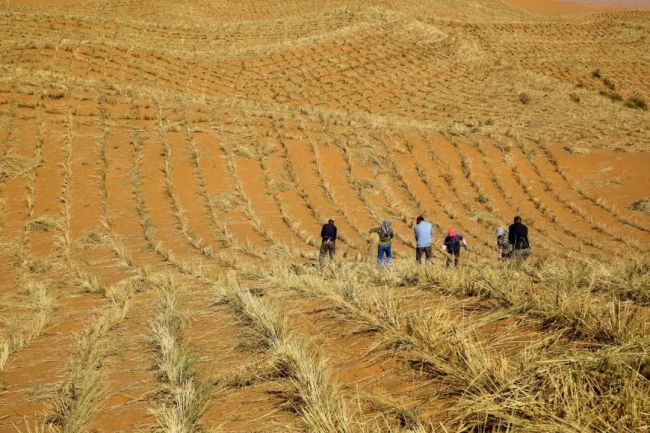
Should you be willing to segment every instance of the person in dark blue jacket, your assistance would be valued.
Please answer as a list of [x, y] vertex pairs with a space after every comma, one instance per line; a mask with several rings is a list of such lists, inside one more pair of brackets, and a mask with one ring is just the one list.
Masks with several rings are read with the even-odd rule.
[[456, 268], [458, 265], [461, 247], [462, 246], [467, 250], [469, 249], [467, 243], [462, 234], [458, 233], [455, 228], [450, 228], [445, 239], [441, 248], [442, 251], [447, 253], [446, 267], [449, 267], [452, 261], [453, 261]]
[[334, 219], [333, 217], [328, 220], [328, 222], [322, 226], [321, 235], [322, 242], [321, 243], [319, 259], [320, 266], [322, 267], [326, 256], [329, 255], [330, 261], [333, 261], [336, 249], [337, 229], [334, 223]]

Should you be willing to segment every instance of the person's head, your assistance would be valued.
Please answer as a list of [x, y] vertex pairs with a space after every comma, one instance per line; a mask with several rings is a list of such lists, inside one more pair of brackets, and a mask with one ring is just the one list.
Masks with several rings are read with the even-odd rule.
[[391, 220], [389, 219], [384, 219], [382, 223], [382, 227], [390, 228], [391, 226]]
[[514, 223], [521, 223], [522, 220], [520, 216], [518, 215], [514, 217]]
[[418, 224], [423, 221], [424, 221], [424, 217], [421, 215], [419, 215], [416, 219], [416, 223]]
[[496, 229], [496, 233], [497, 237], [500, 237], [506, 235], [506, 231], [504, 227], [499, 227]]
[[449, 237], [453, 237], [457, 235], [457, 233], [456, 229], [452, 227], [448, 229], [447, 234]]
[[328, 219], [328, 223], [330, 224], [334, 224], [334, 219], [335, 218], [331, 217]]

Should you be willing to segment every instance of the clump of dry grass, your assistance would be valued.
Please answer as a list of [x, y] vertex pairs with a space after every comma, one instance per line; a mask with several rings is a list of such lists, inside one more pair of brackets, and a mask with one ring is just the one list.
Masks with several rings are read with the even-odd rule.
[[367, 286], [360, 274], [356, 272], [360, 268], [342, 264], [337, 270], [334, 278], [324, 281], [316, 271], [301, 273], [278, 262], [273, 267], [268, 279], [278, 286], [292, 290], [299, 290], [309, 295], [324, 298], [333, 304], [335, 308], [350, 320], [358, 322], [366, 332], [390, 329], [398, 326], [400, 304], [391, 293], [379, 287]]
[[20, 317], [10, 318], [7, 323], [8, 331], [8, 336], [4, 339], [0, 340], [0, 371], [4, 369], [10, 355], [23, 347], [30, 342], [36, 337], [41, 334], [51, 319], [53, 313], [57, 307], [56, 297], [48, 292], [45, 284], [30, 280], [25, 282], [24, 287], [26, 294], [26, 302], [28, 307], [32, 312], [27, 319]]
[[86, 249], [102, 244], [103, 240], [102, 236], [98, 233], [94, 232], [91, 232], [77, 239], [77, 245], [82, 249]]
[[618, 102], [623, 101], [623, 96], [618, 93], [614, 91], [607, 90], [607, 91], [604, 90], [599, 92], [602, 96], [606, 97], [612, 101], [614, 102]]
[[293, 386], [295, 403], [300, 414], [309, 431], [316, 432], [330, 432], [351, 433], [357, 430], [355, 426], [356, 422], [341, 400], [338, 391], [338, 385], [332, 381], [325, 360], [321, 358], [315, 358], [304, 343], [297, 341], [290, 341], [278, 348], [277, 354], [278, 358], [277, 368], [281, 375], [289, 378]]
[[626, 99], [625, 103], [624, 101], [624, 106], [634, 109], [639, 109], [645, 111], [647, 110], [647, 102], [645, 98], [639, 94], [636, 94]]
[[0, 179], [7, 178], [12, 179], [23, 175], [33, 170], [38, 165], [40, 161], [19, 155], [12, 150], [5, 154], [0, 162]]
[[647, 327], [638, 313], [638, 306], [624, 304], [625, 299], [643, 305], [647, 302], [647, 258], [639, 258], [639, 262], [627, 269], [623, 262], [614, 261], [609, 264], [585, 261], [582, 267], [576, 267], [572, 263], [557, 261], [523, 265], [515, 263], [486, 263], [468, 267], [460, 273], [448, 272], [440, 265], [431, 266], [424, 271], [424, 275], [417, 272], [404, 274], [403, 278], [415, 279], [438, 291], [448, 294], [494, 299], [504, 307], [514, 309], [538, 320], [541, 326], [561, 330], [573, 338], [597, 341], [604, 344], [621, 344], [639, 337]]
[[82, 332], [78, 340], [77, 355], [69, 367], [68, 377], [59, 389], [53, 403], [54, 407], [48, 421], [50, 425], [56, 426], [57, 430], [66, 433], [81, 433], [85, 430], [94, 413], [98, 410], [98, 404], [105, 393], [105, 376], [101, 366], [110, 346], [107, 334], [114, 326], [125, 318], [129, 308], [129, 293], [123, 292], [119, 295], [114, 292], [111, 303], [105, 312], [97, 318], [91, 327]]
[[278, 375], [289, 379], [292, 385], [292, 403], [310, 431], [317, 432], [355, 432], [356, 420], [349, 413], [338, 392], [338, 385], [332, 380], [324, 358], [315, 356], [310, 346], [303, 340], [296, 337], [290, 332], [287, 320], [273, 305], [263, 298], [255, 296], [250, 290], [240, 285], [235, 274], [230, 273], [227, 279], [221, 282], [217, 295], [218, 299], [227, 301], [241, 314], [255, 331], [264, 347], [270, 349], [276, 358], [275, 364]]
[[[415, 369], [443, 379], [451, 393], [458, 395], [472, 390], [486, 394], [508, 382], [510, 371], [505, 359], [496, 355], [485, 349], [472, 330], [504, 317], [502, 312], [471, 323], [450, 316], [443, 305], [425, 315], [406, 315], [400, 312], [399, 303], [387, 287], [365, 288], [374, 277], [384, 282], [399, 280], [398, 273], [387, 270], [370, 277], [370, 268], [366, 270], [358, 264], [349, 268], [341, 267], [331, 281], [324, 281], [308, 272], [299, 275], [289, 270], [280, 271], [281, 265], [277, 264], [271, 279], [286, 288], [292, 288], [316, 295], [334, 304], [346, 318], [363, 323], [367, 329], [383, 333], [381, 348], [391, 348], [399, 353], [399, 357], [412, 365]], [[465, 328], [458, 325], [464, 322]]]
[[27, 419], [27, 417], [23, 418], [24, 426], [24, 430], [20, 428], [14, 424], [14, 427], [18, 433], [45, 433], [50, 431], [46, 421], [39, 422], [35, 417], [33, 427]]
[[202, 172], [200, 154], [199, 149], [194, 138], [194, 131], [188, 122], [184, 122], [185, 135], [188, 143], [188, 148], [191, 158], [191, 162], [194, 172], [194, 179], [200, 189], [201, 194], [212, 225], [217, 231], [217, 235], [224, 247], [228, 247], [234, 245], [236, 241], [229, 232], [226, 226], [222, 221], [218, 220], [214, 209], [221, 209], [222, 206], [226, 206], [225, 211], [231, 210], [231, 206], [236, 207], [236, 203], [229, 201], [225, 203], [219, 203], [219, 195], [212, 198], [209, 195], [206, 182]]
[[455, 417], [449, 424], [457, 431], [469, 432], [484, 431], [562, 432], [600, 432], [613, 431], [630, 433], [640, 431], [648, 422], [647, 410], [650, 400], [650, 382], [640, 374], [638, 361], [645, 356], [632, 347], [625, 350], [607, 349], [595, 352], [578, 351], [544, 354], [529, 352], [520, 355], [507, 385], [489, 394], [466, 394], [454, 408]]
[[158, 420], [161, 432], [172, 433], [188, 433], [198, 431], [200, 418], [206, 407], [210, 394], [209, 386], [198, 379], [194, 358], [183, 336], [183, 329], [185, 325], [185, 320], [180, 313], [177, 284], [171, 275], [164, 275], [156, 283], [161, 292], [160, 303], [160, 313], [151, 330], [151, 342], [157, 354], [157, 368], [163, 382], [162, 391], [164, 398], [161, 406], [153, 411]]
[[28, 226], [29, 231], [34, 232], [48, 232], [57, 225], [57, 221], [49, 216], [45, 215], [29, 221]]
[[650, 196], [639, 200], [635, 202], [631, 205], [631, 208], [636, 211], [647, 213], [650, 213]]
[[76, 283], [83, 292], [94, 294], [104, 295], [106, 292], [106, 288], [97, 275], [86, 272], [82, 270], [79, 266], [75, 264], [71, 264], [71, 272], [73, 273]]
[[[275, 264], [268, 278], [277, 285], [322, 297], [335, 305], [351, 320], [357, 320], [382, 333], [383, 347], [393, 349], [400, 358], [444, 383], [445, 394], [456, 399], [445, 427], [452, 431], [475, 432], [516, 430], [530, 432], [618, 431], [635, 432], [648, 422], [650, 363], [647, 326], [635, 305], [622, 303], [619, 297], [632, 286], [637, 292], [647, 285], [647, 258], [639, 257], [634, 261], [604, 263], [587, 261], [579, 268], [573, 262], [483, 263], [457, 273], [436, 264], [425, 267], [395, 261], [391, 268], [380, 272], [365, 263], [343, 266], [325, 280], [317, 271]], [[444, 305], [428, 309], [427, 313], [405, 315], [397, 311], [394, 320], [380, 320], [380, 315], [364, 297], [371, 292], [359, 288], [371, 285], [383, 285], [382, 289], [418, 286], [442, 291], [449, 294], [496, 299], [503, 306], [477, 320], [453, 317]], [[529, 345], [527, 349], [508, 355], [497, 350], [498, 340], [488, 343], [477, 336], [473, 331], [501, 319], [519, 315], [528, 317], [539, 324], [546, 337]]]
[[[429, 374], [440, 377], [448, 386], [448, 393], [492, 394], [510, 382], [512, 371], [505, 358], [487, 349], [473, 333], [472, 328], [478, 325], [465, 322], [463, 326], [458, 326], [464, 322], [453, 317], [441, 306], [425, 316], [417, 315], [409, 317], [405, 332], [400, 335], [395, 334], [386, 343], [406, 352], [405, 356], [408, 361], [416, 364], [417, 368], [425, 371]], [[496, 319], [490, 317], [487, 321]], [[503, 318], [499, 314], [497, 318]]]
[[232, 193], [221, 193], [210, 197], [210, 202], [213, 207], [218, 210], [223, 212], [227, 212], [232, 210], [240, 206], [240, 200], [238, 196]]
[[528, 105], [530, 103], [531, 99], [530, 95], [529, 94], [525, 92], [522, 92], [518, 94], [518, 99], [520, 103], [524, 105]]

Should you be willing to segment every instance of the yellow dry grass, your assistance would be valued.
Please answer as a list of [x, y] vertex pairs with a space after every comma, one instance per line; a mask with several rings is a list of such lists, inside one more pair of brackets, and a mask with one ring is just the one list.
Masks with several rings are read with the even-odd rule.
[[[496, 0], [426, 0], [138, 1], [102, 1], [10, 1], [0, 13], [0, 431], [110, 432], [301, 431], [322, 433], [423, 432], [645, 432], [650, 424], [650, 220], [648, 205], [650, 42], [650, 11], [614, 10], [567, 16], [537, 15]], [[534, 252], [529, 260], [497, 261], [494, 231], [518, 213], [529, 227]], [[377, 267], [370, 229], [386, 218], [393, 220], [395, 257], [389, 267]], [[432, 264], [414, 264], [413, 221], [422, 213], [435, 228]], [[448, 226], [463, 232], [471, 248], [461, 256], [459, 269], [449, 269], [438, 250]], [[322, 268], [317, 265], [320, 227], [331, 216], [339, 228], [336, 259]]]

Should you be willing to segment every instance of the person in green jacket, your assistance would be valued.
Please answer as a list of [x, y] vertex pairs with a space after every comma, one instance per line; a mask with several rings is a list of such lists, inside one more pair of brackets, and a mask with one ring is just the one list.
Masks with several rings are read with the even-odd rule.
[[379, 241], [377, 259], [378, 266], [389, 265], [392, 257], [392, 249], [391, 245], [394, 234], [391, 225], [391, 220], [385, 219], [379, 227], [376, 227], [370, 230], [369, 233], [377, 233], [379, 236]]

